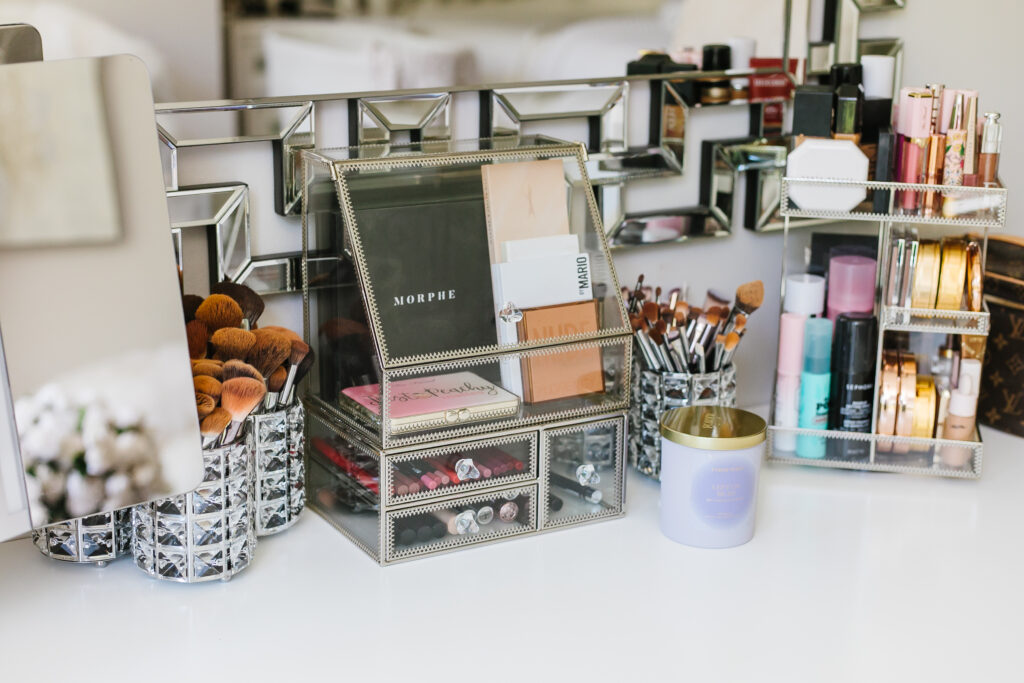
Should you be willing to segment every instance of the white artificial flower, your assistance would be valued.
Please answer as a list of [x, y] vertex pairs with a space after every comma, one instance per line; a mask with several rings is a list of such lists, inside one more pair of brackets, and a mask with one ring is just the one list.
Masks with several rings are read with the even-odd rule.
[[76, 457], [85, 450], [85, 446], [80, 434], [76, 432], [66, 434], [62, 439], [58, 459], [64, 469], [69, 469], [72, 465]]
[[117, 460], [115, 451], [111, 441], [108, 443], [85, 446], [85, 456], [86, 470], [87, 474], [94, 476], [98, 476], [110, 471], [115, 468]]
[[28, 464], [39, 461], [49, 461], [57, 459], [60, 454], [61, 443], [66, 431], [62, 430], [60, 422], [55, 414], [51, 412], [46, 412], [41, 414], [36, 422], [20, 434], [20, 444], [24, 461]]
[[67, 485], [66, 508], [71, 517], [80, 517], [92, 514], [99, 510], [104, 498], [104, 485], [102, 480], [96, 477], [89, 477], [81, 475], [78, 471], [72, 471], [67, 477]]
[[137, 488], [144, 490], [150, 490], [157, 483], [160, 478], [160, 469], [158, 464], [150, 462], [137, 466], [133, 468], [131, 477], [134, 484]]
[[17, 400], [14, 407], [14, 411], [16, 423], [20, 431], [25, 431], [37, 420], [43, 409], [42, 405], [32, 396], [26, 396]]
[[49, 513], [43, 501], [43, 493], [41, 485], [38, 479], [30, 476], [25, 478], [29, 505], [30, 518], [33, 524], [36, 525], [49, 521]]
[[114, 509], [129, 506], [138, 502], [133, 488], [129, 476], [125, 474], [115, 474], [107, 477], [104, 484], [106, 499], [104, 505], [104, 509]]
[[50, 505], [58, 503], [63, 496], [66, 482], [66, 478], [64, 472], [60, 471], [48, 464], [43, 463], [36, 466], [35, 470], [36, 476], [40, 489], [40, 500]]
[[137, 464], [153, 461], [155, 457], [155, 447], [152, 441], [143, 434], [138, 432], [129, 431], [118, 434], [114, 440], [114, 448], [117, 465], [119, 470], [126, 470]]
[[64, 390], [58, 385], [53, 383], [42, 386], [36, 393], [34, 397], [35, 401], [42, 407], [55, 411], [67, 411], [72, 407], [69, 398]]
[[82, 437], [87, 446], [96, 445], [110, 441], [114, 435], [110, 426], [109, 414], [98, 405], [92, 405], [87, 408], [82, 420]]

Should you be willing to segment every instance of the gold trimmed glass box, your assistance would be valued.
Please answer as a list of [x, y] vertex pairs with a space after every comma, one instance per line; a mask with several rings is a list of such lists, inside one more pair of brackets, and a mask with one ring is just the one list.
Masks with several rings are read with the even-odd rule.
[[441, 141], [304, 152], [303, 271], [306, 335], [318, 358], [307, 387], [310, 504], [383, 564], [478, 543], [621, 514], [626, 411], [630, 401], [631, 334], [587, 171], [583, 145], [528, 135], [499, 140]]

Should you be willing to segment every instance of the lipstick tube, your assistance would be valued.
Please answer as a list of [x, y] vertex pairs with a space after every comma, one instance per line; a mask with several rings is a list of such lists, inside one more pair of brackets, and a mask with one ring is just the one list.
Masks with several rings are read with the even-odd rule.
[[[900, 171], [900, 183], [921, 183], [924, 178], [931, 130], [932, 110], [932, 94], [927, 91], [915, 91], [908, 94], [906, 120], [907, 124], [906, 137], [903, 147], [902, 161]], [[921, 200], [920, 193], [910, 190], [906, 190], [901, 193], [899, 205], [902, 212], [908, 214], [916, 214], [919, 208]]]
[[964, 121], [964, 93], [958, 93], [955, 98], [945, 142], [945, 155], [942, 175], [944, 185], [964, 185], [965, 161], [965, 151], [968, 135]]
[[[939, 134], [934, 134], [929, 137], [928, 153], [924, 183], [931, 185], [943, 185], [944, 153], [946, 149], [946, 136]], [[924, 216], [936, 216], [941, 210], [942, 196], [938, 190], [925, 190], [922, 202], [922, 212]]]
[[964, 178], [963, 184], [969, 186], [978, 186], [978, 151], [977, 146], [978, 104], [978, 92], [971, 90], [962, 91], [964, 96], [965, 110], [965, 122], [963, 127], [967, 133], [965, 143], [963, 172]]

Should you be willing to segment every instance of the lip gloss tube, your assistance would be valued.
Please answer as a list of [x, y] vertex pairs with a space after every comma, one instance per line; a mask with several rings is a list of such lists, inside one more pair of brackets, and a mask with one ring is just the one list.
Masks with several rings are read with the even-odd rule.
[[[924, 182], [930, 185], [943, 185], [944, 153], [946, 149], [946, 136], [939, 134], [932, 134], [929, 138], [929, 142], [925, 177]], [[936, 216], [941, 211], [942, 197], [940, 192], [935, 190], [925, 190], [922, 202], [922, 212], [924, 216]]]
[[947, 185], [964, 185], [965, 155], [968, 133], [965, 127], [964, 108], [965, 103], [963, 93], [958, 93], [955, 99], [946, 136], [944, 165], [942, 173], [943, 183]]
[[999, 121], [1000, 113], [985, 113], [979, 159], [979, 184], [983, 186], [994, 185], [998, 182], [998, 170], [1002, 131], [1002, 127]]
[[[921, 183], [924, 177], [931, 131], [932, 109], [932, 94], [928, 91], [915, 91], [908, 94], [907, 129], [903, 149], [902, 162], [900, 170], [900, 183]], [[920, 207], [921, 198], [916, 191], [906, 190], [901, 193], [899, 205], [904, 214], [916, 214]]]

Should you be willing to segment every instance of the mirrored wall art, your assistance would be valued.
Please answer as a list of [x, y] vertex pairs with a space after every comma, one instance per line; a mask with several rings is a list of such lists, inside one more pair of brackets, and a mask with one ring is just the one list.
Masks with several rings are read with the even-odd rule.
[[448, 140], [451, 136], [450, 118], [451, 96], [447, 93], [362, 98], [353, 102], [358, 114], [350, 119], [357, 121], [356, 135], [350, 137], [358, 140], [358, 144], [390, 143], [399, 144]]
[[172, 232], [175, 236], [178, 247], [178, 264], [186, 279], [185, 292], [207, 295], [211, 284], [226, 280], [236, 281], [251, 261], [249, 230], [249, 190], [244, 183], [224, 186], [185, 188], [167, 193]]
[[[299, 214], [301, 199], [301, 150], [315, 148], [315, 133], [312, 101], [280, 103], [276, 102], [244, 103], [207, 107], [179, 108], [172, 105], [157, 107], [156, 115], [166, 189], [177, 190], [177, 149], [231, 143], [269, 141], [274, 145], [276, 198], [275, 211], [283, 216]], [[271, 133], [257, 135], [239, 135], [240, 117], [256, 110], [276, 122]]]
[[683, 243], [695, 238], [712, 237], [721, 237], [729, 234], [729, 230], [719, 222], [707, 207], [693, 207], [631, 214], [627, 214], [619, 226], [610, 237], [610, 246], [614, 249], [618, 248], [670, 243]]
[[[152, 140], [155, 130], [150, 81], [142, 61], [130, 56], [10, 64], [0, 68], [0, 325], [7, 382], [0, 383], [0, 419], [15, 418], [4, 430], [17, 435], [17, 447], [0, 446], [5, 510], [16, 506], [11, 492], [25, 491], [33, 527], [103, 513], [195, 487], [202, 477], [201, 445], [189, 360], [173, 242], [167, 228], [168, 214], [158, 154]], [[24, 479], [11, 482], [11, 462], [19, 463]], [[0, 539], [11, 529], [0, 529]]]

